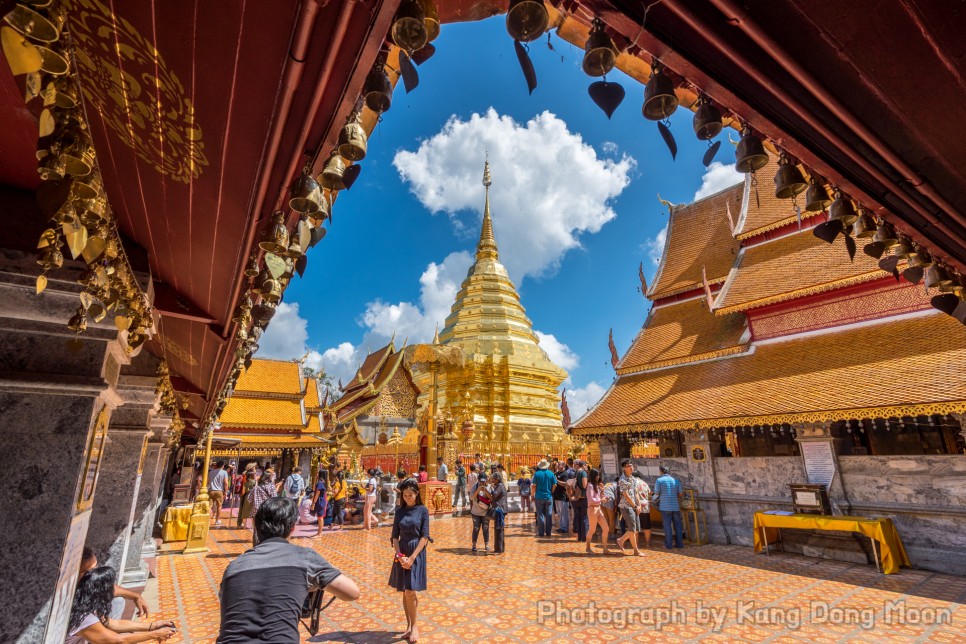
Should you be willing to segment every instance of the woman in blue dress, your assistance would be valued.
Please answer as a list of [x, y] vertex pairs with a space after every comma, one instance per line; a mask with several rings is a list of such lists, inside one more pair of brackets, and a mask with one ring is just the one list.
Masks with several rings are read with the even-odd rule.
[[427, 583], [425, 546], [431, 541], [429, 530], [429, 513], [421, 499], [417, 482], [413, 479], [407, 479], [399, 485], [402, 497], [402, 503], [396, 511], [391, 536], [391, 541], [395, 551], [395, 559], [392, 566], [389, 584], [397, 590], [403, 592], [403, 605], [407, 623], [407, 631], [401, 637], [411, 643], [418, 641], [418, 630], [416, 624], [418, 599], [417, 592], [425, 590]]

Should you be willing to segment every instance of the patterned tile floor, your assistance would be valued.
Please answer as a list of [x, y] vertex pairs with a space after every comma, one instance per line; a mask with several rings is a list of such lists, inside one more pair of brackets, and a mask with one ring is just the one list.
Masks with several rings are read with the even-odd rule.
[[[681, 642], [864, 642], [966, 642], [966, 578], [908, 569], [894, 575], [879, 575], [873, 567], [777, 553], [767, 558], [741, 546], [706, 546], [667, 551], [657, 538], [644, 558], [584, 554], [573, 538], [535, 539], [533, 524], [519, 515], [511, 515], [507, 531], [507, 554], [470, 553], [470, 522], [467, 517], [432, 521], [434, 540], [429, 552], [429, 589], [419, 597], [421, 642]], [[399, 596], [387, 584], [391, 554], [388, 527], [368, 532], [355, 528], [309, 540], [315, 528], [299, 527], [292, 541], [314, 548], [360, 585], [364, 596], [354, 604], [335, 602], [323, 614], [320, 634], [302, 641], [387, 643], [396, 641], [405, 624]], [[233, 558], [250, 546], [250, 532], [220, 527], [210, 530], [210, 553], [203, 555], [171, 555], [158, 558], [160, 618], [177, 620], [181, 630], [170, 642], [214, 642], [219, 622], [217, 591], [224, 569]]]

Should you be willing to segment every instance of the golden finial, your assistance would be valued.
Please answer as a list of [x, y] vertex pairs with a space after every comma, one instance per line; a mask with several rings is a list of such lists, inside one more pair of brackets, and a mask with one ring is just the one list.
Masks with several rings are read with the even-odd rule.
[[673, 211], [678, 205], [671, 202], [662, 198], [658, 192], [657, 196], [660, 203], [669, 209], [669, 211]]
[[488, 158], [488, 152], [486, 155], [484, 171], [483, 180], [483, 184], [487, 189], [491, 184], [491, 177], [489, 169]]
[[432, 344], [435, 345], [439, 345], [438, 322], [435, 329], [434, 336]]
[[485, 188], [485, 202], [482, 226], [480, 238], [478, 243], [476, 256], [477, 260], [484, 259], [498, 259], [498, 250], [492, 228], [492, 222], [490, 212], [488, 191], [491, 184], [491, 178], [487, 156], [485, 163], [483, 179], [483, 184]]

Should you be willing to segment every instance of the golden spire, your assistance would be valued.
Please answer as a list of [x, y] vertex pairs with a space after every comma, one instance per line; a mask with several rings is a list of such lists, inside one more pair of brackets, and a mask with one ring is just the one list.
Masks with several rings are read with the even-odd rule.
[[493, 234], [492, 223], [489, 206], [489, 200], [488, 191], [491, 184], [491, 178], [489, 169], [488, 158], [486, 158], [483, 179], [483, 184], [485, 188], [485, 202], [483, 220], [480, 238], [478, 243], [476, 255], [477, 260], [487, 259], [498, 260], [499, 257], [496, 242]]

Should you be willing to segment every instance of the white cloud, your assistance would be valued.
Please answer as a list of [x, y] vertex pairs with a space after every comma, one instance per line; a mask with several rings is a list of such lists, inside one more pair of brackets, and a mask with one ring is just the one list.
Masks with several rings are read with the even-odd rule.
[[667, 224], [654, 237], [645, 241], [644, 248], [652, 263], [655, 267], [659, 265], [662, 258], [667, 236]]
[[735, 170], [735, 164], [723, 164], [716, 161], [711, 163], [706, 170], [702, 177], [702, 183], [700, 187], [696, 192], [694, 196], [695, 201], [711, 195], [739, 183], [743, 181], [745, 176]]
[[583, 416], [588, 409], [599, 401], [607, 390], [595, 381], [591, 381], [586, 386], [572, 389], [568, 388], [566, 392], [567, 399], [572, 421], [575, 422]]
[[618, 144], [612, 141], [604, 141], [601, 145], [602, 152], [606, 154], [612, 155], [616, 155], [618, 151]]
[[569, 346], [561, 342], [552, 334], [546, 334], [535, 330], [541, 348], [546, 352], [553, 363], [569, 372], [579, 365], [579, 356], [570, 349]]
[[[482, 168], [484, 153], [488, 151], [493, 184], [490, 193], [495, 233], [504, 263], [513, 279], [519, 283], [525, 276], [537, 276], [554, 271], [567, 250], [580, 247], [581, 233], [595, 233], [617, 215], [609, 203], [629, 184], [635, 161], [625, 154], [619, 159], [599, 158], [595, 150], [577, 133], [569, 131], [566, 123], [550, 112], [544, 112], [522, 125], [490, 108], [484, 115], [474, 114], [466, 121], [452, 116], [440, 132], [421, 143], [416, 151], [400, 151], [395, 155], [394, 164], [403, 180], [408, 182], [412, 192], [427, 209], [449, 214], [457, 230], [472, 228], [460, 222], [458, 212], [469, 211], [481, 216], [483, 204]], [[473, 230], [478, 230], [478, 219], [474, 219]]]
[[276, 312], [266, 330], [259, 340], [259, 350], [257, 355], [262, 358], [289, 359], [297, 359], [305, 355], [307, 348], [306, 344], [308, 339], [307, 320], [299, 316], [299, 304], [282, 302], [278, 305]]

